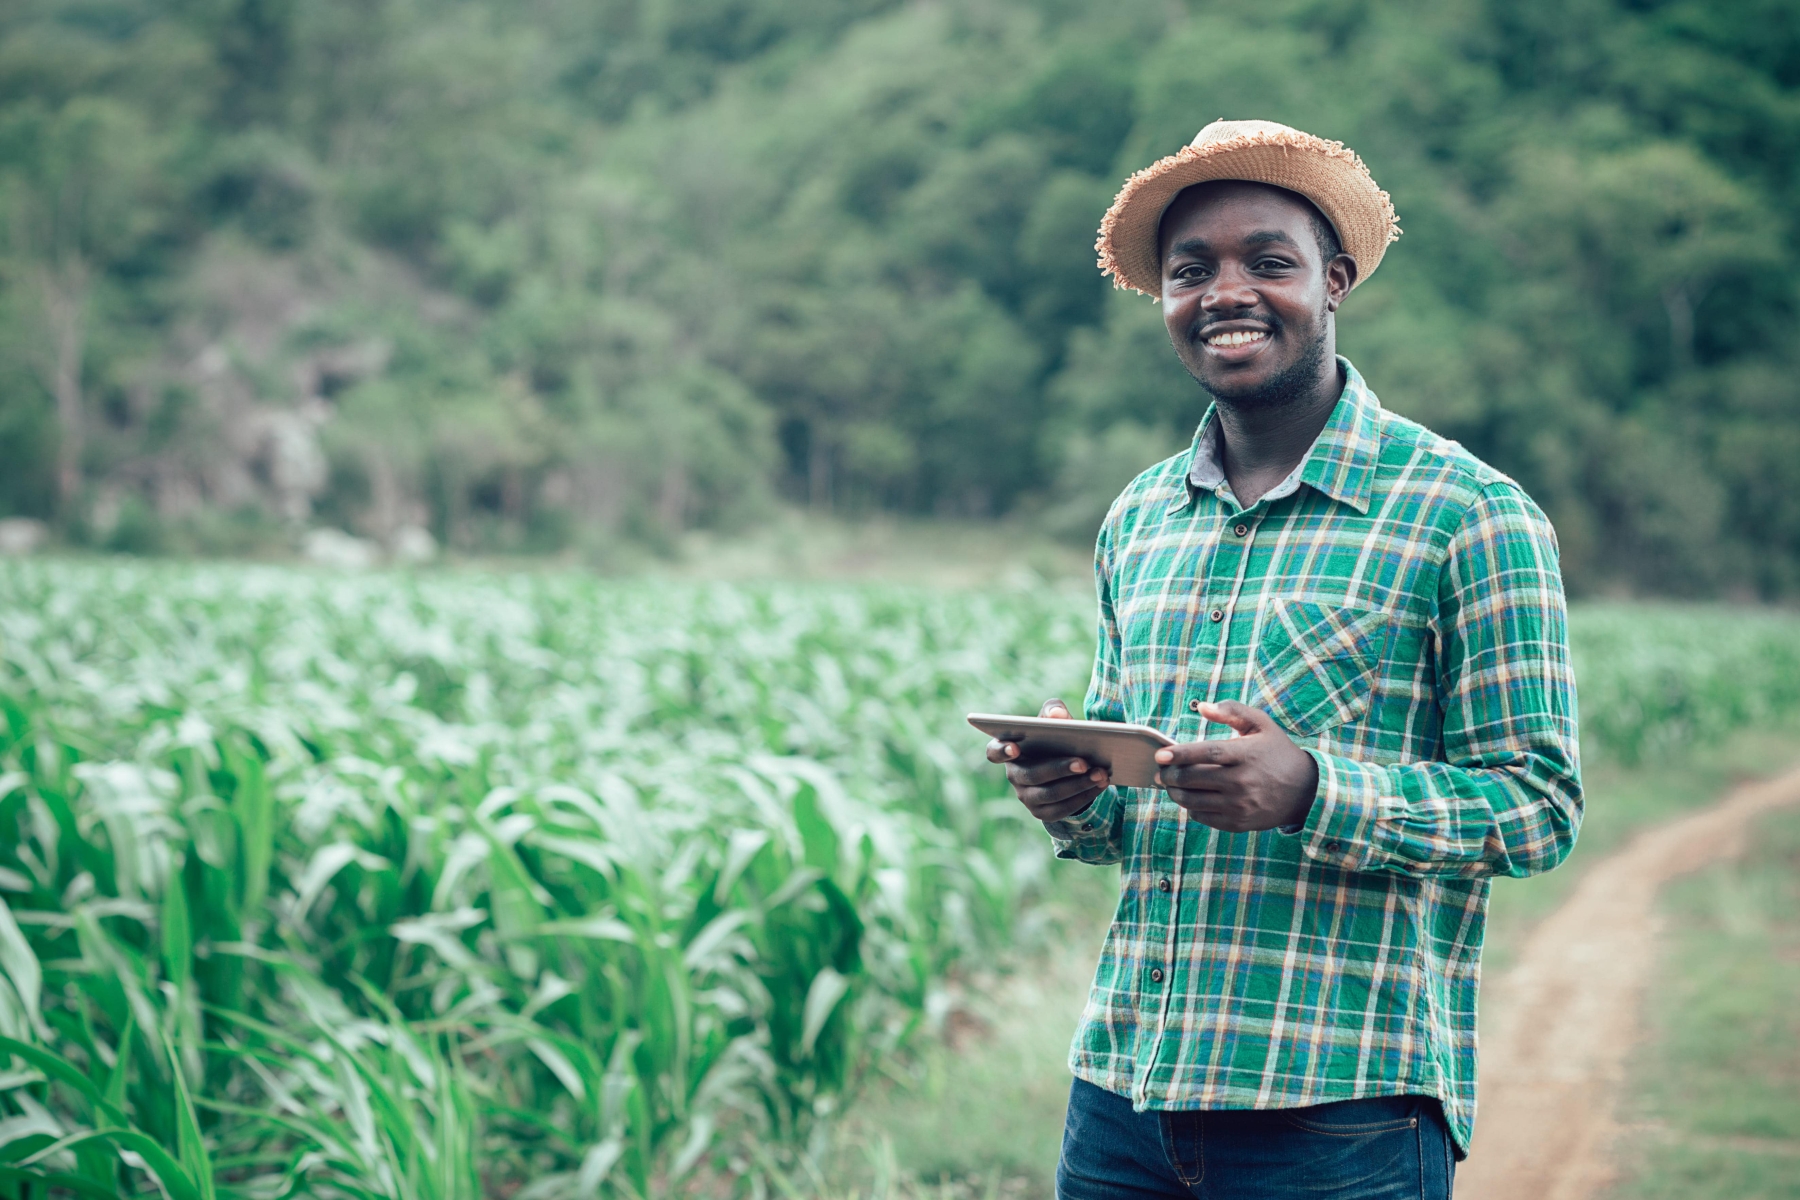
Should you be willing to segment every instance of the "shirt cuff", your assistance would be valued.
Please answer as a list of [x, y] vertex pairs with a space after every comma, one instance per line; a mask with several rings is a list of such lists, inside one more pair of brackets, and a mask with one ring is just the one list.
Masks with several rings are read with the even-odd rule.
[[1105, 851], [1110, 847], [1113, 826], [1120, 800], [1119, 788], [1109, 786], [1096, 796], [1087, 808], [1066, 818], [1042, 823], [1055, 843], [1057, 858], [1084, 859]]
[[1382, 796], [1387, 792], [1387, 772], [1380, 766], [1351, 761], [1308, 748], [1318, 767], [1319, 779], [1313, 806], [1298, 834], [1302, 839], [1302, 852], [1312, 859], [1348, 870], [1367, 870], [1378, 856], [1373, 842]]

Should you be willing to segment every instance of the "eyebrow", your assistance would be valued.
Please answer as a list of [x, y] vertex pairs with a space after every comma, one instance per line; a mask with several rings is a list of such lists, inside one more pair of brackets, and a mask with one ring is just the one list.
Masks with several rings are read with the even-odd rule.
[[[1293, 238], [1278, 230], [1260, 230], [1245, 236], [1244, 244], [1252, 247], [1279, 244], [1299, 249], [1299, 245]], [[1166, 258], [1181, 255], [1203, 255], [1212, 251], [1212, 244], [1202, 238], [1187, 238], [1170, 245]]]

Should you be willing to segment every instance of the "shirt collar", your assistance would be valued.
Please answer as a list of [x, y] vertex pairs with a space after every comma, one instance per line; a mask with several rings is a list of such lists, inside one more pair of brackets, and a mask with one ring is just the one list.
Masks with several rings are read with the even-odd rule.
[[[1291, 474], [1262, 498], [1270, 501], [1290, 495], [1304, 484], [1366, 516], [1371, 503], [1375, 470], [1379, 452], [1379, 402], [1349, 360], [1340, 356], [1335, 360], [1344, 374], [1345, 384], [1338, 403], [1307, 454]], [[1209, 407], [1197, 431], [1191, 450], [1189, 469], [1172, 499], [1171, 512], [1185, 506], [1197, 492], [1216, 492], [1225, 484], [1220, 441], [1221, 434], [1215, 405]]]

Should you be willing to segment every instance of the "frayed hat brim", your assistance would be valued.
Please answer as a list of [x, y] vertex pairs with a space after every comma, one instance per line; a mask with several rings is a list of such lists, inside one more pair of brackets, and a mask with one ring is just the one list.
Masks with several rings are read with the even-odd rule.
[[1160, 297], [1162, 281], [1157, 234], [1163, 213], [1182, 189], [1218, 179], [1264, 183], [1292, 191], [1311, 201], [1334, 227], [1346, 253], [1357, 263], [1356, 285], [1367, 279], [1378, 266], [1388, 245], [1402, 233], [1389, 194], [1378, 187], [1361, 159], [1345, 145], [1270, 122], [1254, 121], [1217, 122], [1201, 131], [1194, 143], [1134, 174], [1119, 191], [1102, 222], [1096, 244], [1099, 268], [1119, 286]]

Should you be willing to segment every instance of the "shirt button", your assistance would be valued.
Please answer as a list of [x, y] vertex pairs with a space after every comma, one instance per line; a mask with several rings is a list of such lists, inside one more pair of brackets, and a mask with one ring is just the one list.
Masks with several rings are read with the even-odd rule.
[[1161, 892], [1168, 893], [1171, 889], [1171, 882], [1169, 878], [1164, 877], [1158, 880], [1158, 888]]
[[1202, 706], [1202, 701], [1197, 697], [1189, 700], [1188, 705], [1189, 710], [1198, 714]]
[[1335, 853], [1342, 851], [1342, 845], [1339, 841], [1333, 840], [1325, 843], [1325, 849], [1329, 852]]
[[1081, 827], [1082, 832], [1091, 832], [1095, 827], [1093, 822], [1090, 821], [1085, 823]]
[[1236, 536], [1241, 538], [1246, 536], [1249, 530], [1248, 524], [1240, 523], [1234, 527], [1233, 531]]
[[1160, 983], [1163, 978], [1163, 972], [1161, 968], [1153, 968], [1150, 973], [1150, 977], [1153, 983]]
[[1221, 608], [1215, 608], [1209, 613], [1209, 617], [1212, 622], [1217, 623], [1222, 621], [1224, 617], [1224, 610]]

